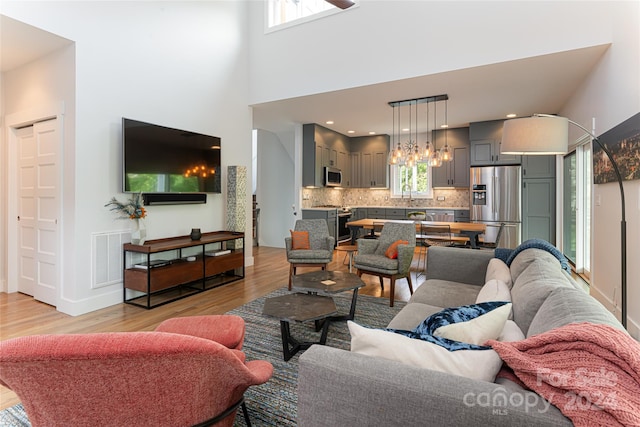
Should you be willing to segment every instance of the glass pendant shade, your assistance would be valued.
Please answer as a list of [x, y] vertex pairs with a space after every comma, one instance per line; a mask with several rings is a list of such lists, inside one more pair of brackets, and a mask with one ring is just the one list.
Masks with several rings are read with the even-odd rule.
[[449, 146], [445, 145], [441, 150], [441, 153], [440, 151], [442, 161], [446, 161], [449, 162], [453, 160], [453, 153]]

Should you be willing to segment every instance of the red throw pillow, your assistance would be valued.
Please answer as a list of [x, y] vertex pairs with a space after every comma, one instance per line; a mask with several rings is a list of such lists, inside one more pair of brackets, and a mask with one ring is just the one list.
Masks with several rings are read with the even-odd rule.
[[310, 249], [309, 235], [309, 231], [298, 231], [290, 230], [291, 234], [292, 244], [292, 250], [304, 249], [306, 250]]
[[397, 259], [398, 255], [398, 251], [397, 249], [398, 245], [403, 244], [407, 244], [410, 242], [403, 240], [397, 240], [390, 245], [385, 252], [385, 256], [391, 259]]

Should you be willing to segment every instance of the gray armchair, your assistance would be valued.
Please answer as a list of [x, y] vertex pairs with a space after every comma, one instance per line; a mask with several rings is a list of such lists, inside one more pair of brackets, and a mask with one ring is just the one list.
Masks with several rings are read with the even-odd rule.
[[[386, 222], [377, 240], [365, 239], [358, 239], [358, 253], [354, 258], [354, 262], [359, 277], [365, 274], [379, 276], [380, 284], [384, 289], [383, 278], [388, 278], [390, 282], [390, 307], [394, 306], [395, 281], [402, 278], [406, 278], [408, 283], [410, 292], [413, 293], [410, 270], [416, 244], [416, 225], [412, 222], [399, 223], [391, 222]], [[385, 253], [388, 247], [397, 240], [409, 241], [409, 245], [398, 245], [398, 259], [386, 258]]]
[[285, 244], [287, 259], [290, 265], [288, 288], [291, 291], [292, 281], [292, 276], [296, 274], [296, 267], [320, 267], [326, 271], [327, 264], [331, 262], [333, 258], [333, 251], [335, 243], [335, 238], [329, 235], [328, 225], [325, 219], [302, 219], [296, 221], [294, 231], [309, 231], [309, 237], [310, 249], [292, 249], [292, 241], [291, 237], [285, 237]]

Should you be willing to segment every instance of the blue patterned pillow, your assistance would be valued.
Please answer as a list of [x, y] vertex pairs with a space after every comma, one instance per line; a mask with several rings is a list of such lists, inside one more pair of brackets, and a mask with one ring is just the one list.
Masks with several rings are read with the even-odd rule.
[[485, 350], [492, 347], [457, 341], [434, 335], [434, 333], [438, 328], [455, 323], [466, 322], [476, 318], [504, 305], [510, 303], [507, 301], [492, 301], [445, 309], [428, 317], [415, 328], [411, 331], [392, 329], [386, 330], [397, 333], [411, 338], [424, 340], [442, 346], [450, 351], [463, 350]]

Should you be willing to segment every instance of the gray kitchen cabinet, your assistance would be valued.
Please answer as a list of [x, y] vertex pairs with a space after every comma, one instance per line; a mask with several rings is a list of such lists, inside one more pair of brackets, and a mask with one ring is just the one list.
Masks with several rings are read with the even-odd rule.
[[347, 183], [347, 187], [353, 188], [357, 188], [361, 187], [361, 182], [362, 168], [361, 152], [349, 152], [350, 168], [350, 172], [349, 179]]
[[406, 213], [406, 209], [402, 208], [386, 208], [385, 211], [385, 218], [388, 219], [404, 220], [407, 219]]
[[[384, 188], [388, 186], [387, 179], [388, 171], [388, 167], [387, 163], [389, 150], [389, 135], [374, 135], [376, 136], [357, 137], [351, 138], [351, 154], [359, 153], [360, 166], [359, 183], [358, 187], [364, 188], [379, 187]], [[352, 179], [354, 179], [355, 172], [352, 167]], [[352, 157], [352, 160], [357, 161], [357, 157]]]
[[470, 156], [469, 127], [444, 130], [438, 130], [433, 132], [433, 139], [436, 147], [441, 148], [446, 144], [448, 144], [453, 154], [453, 160], [449, 162], [443, 162], [442, 166], [436, 168], [432, 168], [432, 183], [433, 187], [449, 187], [468, 188], [470, 181]]
[[369, 207], [368, 206], [367, 211], [368, 218], [377, 219], [385, 219], [386, 217], [386, 208], [375, 208]]
[[471, 123], [469, 127], [470, 151], [470, 166], [505, 165], [514, 165], [521, 164], [522, 160], [520, 155], [515, 155], [501, 154], [500, 150], [502, 135], [502, 127], [505, 120], [492, 120], [494, 121], [477, 122]]
[[555, 178], [535, 178], [533, 179], [523, 179], [523, 184], [522, 201], [523, 205], [522, 220], [522, 237], [523, 241], [534, 238], [543, 239], [555, 245], [555, 236], [556, 232], [555, 227]]
[[556, 156], [552, 155], [526, 155], [522, 157], [522, 169], [523, 179], [544, 178], [555, 178], [556, 174]]
[[389, 139], [389, 135], [380, 135], [352, 138], [316, 124], [303, 124], [303, 150], [302, 185], [306, 187], [319, 187], [324, 186], [324, 167], [332, 167], [340, 169], [343, 173], [343, 187], [355, 188], [387, 187]]
[[470, 210], [461, 210], [458, 209], [454, 210], [454, 222], [470, 222]]
[[353, 221], [355, 220], [364, 219], [368, 217], [368, 209], [363, 207], [352, 208], [352, 216], [351, 220]]
[[366, 187], [387, 187], [387, 160], [388, 152], [376, 151], [366, 151], [361, 153], [362, 168], [361, 179], [361, 186]]
[[[338, 167], [338, 157], [340, 152], [345, 153], [349, 152], [348, 137], [316, 124], [305, 124], [303, 127], [303, 154], [302, 177], [302, 185], [306, 187], [319, 187], [324, 186], [324, 167]], [[341, 161], [346, 165], [344, 155]]]
[[351, 168], [349, 152], [345, 149], [341, 149], [337, 151], [337, 168], [342, 171], [342, 187], [350, 187], [351, 179]]

